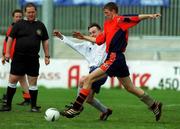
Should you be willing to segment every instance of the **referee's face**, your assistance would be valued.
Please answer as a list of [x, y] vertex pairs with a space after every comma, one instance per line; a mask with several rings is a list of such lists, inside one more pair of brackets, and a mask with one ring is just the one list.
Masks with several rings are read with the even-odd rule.
[[34, 7], [27, 7], [26, 10], [25, 14], [29, 22], [30, 21], [34, 21], [36, 17], [36, 11]]

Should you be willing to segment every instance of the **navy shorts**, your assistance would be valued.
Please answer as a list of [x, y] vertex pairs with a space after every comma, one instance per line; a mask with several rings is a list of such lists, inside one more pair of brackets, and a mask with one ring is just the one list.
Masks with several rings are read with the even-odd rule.
[[10, 73], [14, 75], [22, 76], [26, 74], [30, 76], [37, 77], [39, 74], [39, 56], [30, 56], [18, 54], [14, 54], [11, 64]]
[[121, 52], [110, 52], [112, 53], [108, 53], [108, 55], [105, 61], [100, 67], [104, 72], [106, 72], [107, 75], [111, 77], [126, 77], [130, 75], [128, 67], [126, 63], [125, 57], [123, 53]]
[[[93, 83], [91, 89], [92, 87], [92, 89], [95, 93], [99, 93], [100, 91], [101, 86], [106, 82], [107, 78], [107, 76], [103, 78], [97, 81], [96, 81]], [[93, 72], [94, 70], [98, 68], [99, 67], [92, 66], [91, 68], [90, 66], [90, 70], [89, 73]]]

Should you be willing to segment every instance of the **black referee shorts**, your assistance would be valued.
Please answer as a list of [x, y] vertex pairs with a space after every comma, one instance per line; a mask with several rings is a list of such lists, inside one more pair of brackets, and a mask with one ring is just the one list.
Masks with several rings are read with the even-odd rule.
[[37, 77], [39, 74], [39, 66], [40, 68], [39, 62], [39, 58], [38, 54], [37, 56], [32, 56], [20, 54], [14, 54], [11, 64], [11, 66], [10, 73], [14, 75], [22, 76], [26, 74], [33, 77]]

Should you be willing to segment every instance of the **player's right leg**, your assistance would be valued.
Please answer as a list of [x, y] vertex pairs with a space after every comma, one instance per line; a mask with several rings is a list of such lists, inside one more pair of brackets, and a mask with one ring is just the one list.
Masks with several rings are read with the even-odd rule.
[[9, 83], [7, 89], [7, 94], [6, 92], [7, 97], [7, 101], [5, 105], [2, 105], [1, 109], [0, 110], [1, 111], [11, 111], [12, 100], [14, 95], [16, 91], [16, 87], [17, 83], [21, 77], [22, 76], [18, 76], [16, 75], [10, 74], [9, 77]]
[[68, 118], [72, 118], [80, 114], [81, 113], [81, 109], [83, 104], [90, 92], [92, 83], [95, 81], [97, 81], [97, 78], [105, 74], [104, 70], [103, 72], [100, 68], [98, 68], [87, 76], [83, 83], [83, 87], [80, 91], [79, 95], [78, 96], [73, 104], [72, 108], [66, 109], [64, 111], [60, 112], [61, 114], [62, 115], [67, 117]]
[[22, 77], [19, 81], [20, 85], [23, 89], [23, 95], [24, 101], [19, 103], [16, 104], [23, 106], [28, 105], [30, 104], [30, 100], [29, 87], [27, 80], [26, 75]]
[[154, 100], [155, 99], [153, 99], [146, 93], [141, 89], [140, 88], [136, 88], [133, 84], [129, 76], [127, 77], [120, 78], [118, 77], [119, 82], [120, 80], [123, 86], [124, 86], [127, 91], [135, 95], [140, 98], [140, 100], [144, 102], [154, 114], [157, 122], [158, 120], [159, 122], [161, 115], [162, 107], [162, 103]]

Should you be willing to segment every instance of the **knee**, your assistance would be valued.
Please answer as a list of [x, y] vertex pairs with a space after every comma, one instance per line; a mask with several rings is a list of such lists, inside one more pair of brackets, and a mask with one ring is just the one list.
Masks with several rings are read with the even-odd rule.
[[90, 77], [87, 76], [82, 79], [81, 78], [79, 83], [81, 88], [82, 87], [87, 89], [91, 89], [90, 88], [92, 84], [92, 81]]
[[82, 87], [84, 83], [84, 81], [86, 77], [87, 76], [84, 76], [80, 78], [79, 82], [79, 86]]
[[32, 86], [37, 85], [37, 80], [38, 79], [34, 78], [30, 80], [28, 80], [29, 84], [29, 86]]
[[84, 82], [82, 83], [91, 84], [92, 84], [93, 80], [88, 76], [84, 79]]

